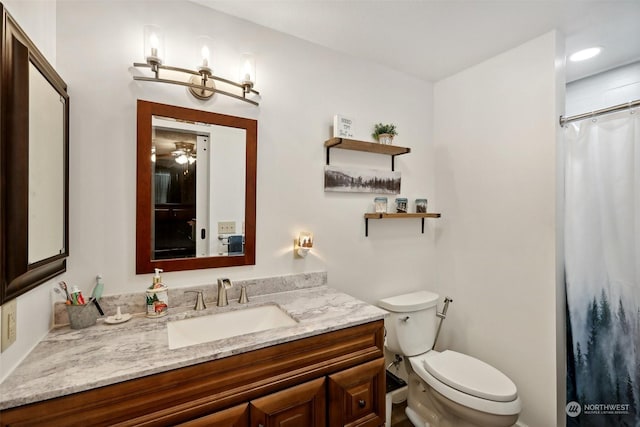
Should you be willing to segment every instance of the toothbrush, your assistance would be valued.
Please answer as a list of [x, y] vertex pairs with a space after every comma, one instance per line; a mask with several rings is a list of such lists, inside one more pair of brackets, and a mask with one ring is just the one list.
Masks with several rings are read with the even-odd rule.
[[73, 302], [68, 292], [68, 290], [66, 282], [62, 281], [58, 283], [60, 284], [59, 285], [62, 290], [64, 290], [66, 297], [67, 301]]
[[[65, 298], [65, 297], [60, 289], [54, 287], [53, 290], [56, 294], [63, 298]], [[69, 304], [69, 300], [68, 299], [64, 302], [68, 304]]]

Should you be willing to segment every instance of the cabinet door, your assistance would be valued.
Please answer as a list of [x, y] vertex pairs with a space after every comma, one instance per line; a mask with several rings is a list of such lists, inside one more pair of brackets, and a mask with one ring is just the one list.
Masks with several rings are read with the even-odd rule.
[[354, 427], [375, 427], [385, 425], [385, 374], [384, 359], [382, 358], [337, 373], [329, 376], [328, 384], [329, 394], [329, 425], [333, 427], [337, 426]]
[[326, 417], [325, 378], [315, 380], [274, 393], [250, 402], [250, 411], [251, 427], [326, 427]]
[[249, 417], [248, 402], [240, 405], [224, 410], [184, 423], [178, 425], [178, 427], [207, 427], [211, 426], [222, 427], [249, 427]]

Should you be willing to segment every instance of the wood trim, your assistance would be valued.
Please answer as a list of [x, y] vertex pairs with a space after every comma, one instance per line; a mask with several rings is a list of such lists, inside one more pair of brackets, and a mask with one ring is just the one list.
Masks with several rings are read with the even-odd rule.
[[7, 410], [0, 412], [0, 426], [19, 425], [163, 426], [176, 424], [205, 416], [217, 411], [311, 380], [318, 378], [376, 359], [383, 358], [383, 320], [374, 322], [295, 341], [167, 372]]
[[[162, 104], [141, 100], [137, 101], [137, 174], [136, 227], [136, 274], [152, 273], [156, 267], [168, 271], [177, 271], [208, 268], [255, 265], [256, 205], [257, 167], [257, 120], [250, 119]], [[246, 130], [245, 222], [245, 252], [243, 256], [230, 256], [198, 257], [179, 259], [153, 260], [151, 244], [151, 212], [153, 208], [151, 197], [151, 164], [149, 160], [151, 151], [152, 115], [177, 118], [186, 121], [211, 123]]]

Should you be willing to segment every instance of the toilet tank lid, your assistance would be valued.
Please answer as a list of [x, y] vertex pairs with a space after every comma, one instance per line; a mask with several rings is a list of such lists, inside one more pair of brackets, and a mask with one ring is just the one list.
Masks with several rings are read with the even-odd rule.
[[437, 294], [427, 291], [419, 291], [416, 292], [395, 296], [383, 299], [378, 302], [378, 305], [382, 308], [392, 312], [412, 312], [430, 308], [436, 305], [439, 297]]

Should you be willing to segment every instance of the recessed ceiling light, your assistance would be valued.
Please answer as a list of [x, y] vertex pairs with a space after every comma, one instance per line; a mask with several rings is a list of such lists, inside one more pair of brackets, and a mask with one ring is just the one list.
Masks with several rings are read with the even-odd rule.
[[576, 52], [572, 54], [569, 58], [570, 61], [576, 62], [585, 60], [590, 59], [596, 56], [601, 53], [602, 49], [601, 47], [592, 47], [590, 48], [584, 49]]

